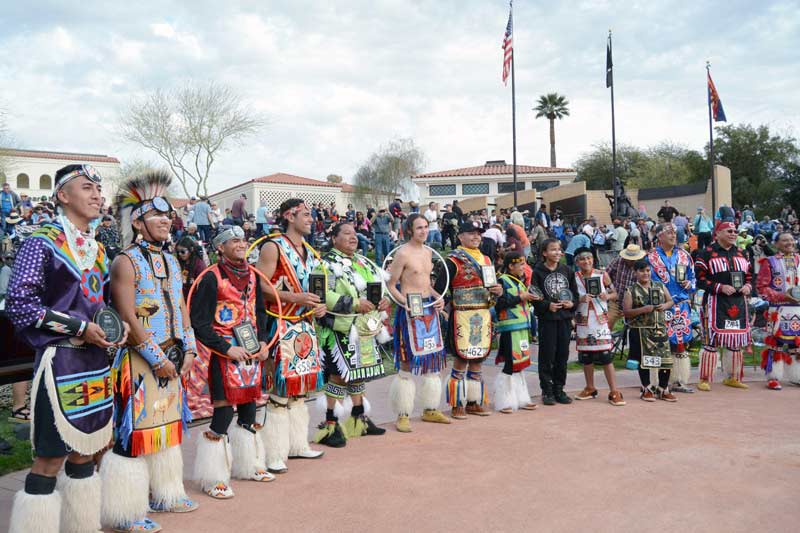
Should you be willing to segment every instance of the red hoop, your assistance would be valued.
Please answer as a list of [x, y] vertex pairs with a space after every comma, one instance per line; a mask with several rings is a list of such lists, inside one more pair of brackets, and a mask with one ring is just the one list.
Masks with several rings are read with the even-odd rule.
[[[278, 314], [282, 316], [282, 308], [278, 292], [276, 288], [264, 274], [250, 264], [247, 264], [248, 270], [253, 272], [270, 287], [276, 299], [278, 310]], [[191, 312], [191, 303], [192, 297], [198, 283], [203, 277], [208, 272], [216, 265], [211, 265], [202, 271], [197, 277], [193, 283], [188, 294], [186, 304], [190, 315]], [[277, 317], [278, 323], [273, 337], [267, 345], [266, 348], [268, 350], [275, 344], [281, 333], [283, 320], [281, 316]], [[225, 354], [217, 354], [223, 357], [227, 357]]]

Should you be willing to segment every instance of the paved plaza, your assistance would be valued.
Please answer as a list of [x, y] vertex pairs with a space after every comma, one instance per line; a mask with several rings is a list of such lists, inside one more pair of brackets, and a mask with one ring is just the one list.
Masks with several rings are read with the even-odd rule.
[[[288, 473], [269, 484], [234, 481], [235, 499], [217, 502], [198, 492], [193, 484], [187, 481], [188, 492], [202, 504], [198, 511], [184, 515], [154, 515], [167, 531], [217, 532], [310, 531], [529, 531], [797, 531], [798, 515], [795, 511], [800, 461], [799, 387], [788, 386], [781, 392], [766, 391], [760, 374], [748, 368], [749, 391], [738, 391], [716, 383], [713, 392], [679, 396], [678, 404], [641, 402], [635, 389], [636, 374], [625, 370], [618, 373], [628, 405], [616, 409], [600, 399], [565, 406], [541, 407], [536, 411], [469, 419], [444, 426], [413, 421], [413, 434], [398, 434], [391, 426], [386, 400], [389, 378], [370, 384], [374, 419], [390, 429], [384, 436], [351, 440], [344, 449], [328, 449], [321, 460], [291, 460]], [[0, 530], [6, 530], [13, 492], [21, 486], [25, 471], [0, 478]], [[190, 473], [199, 426], [184, 445], [186, 471]], [[575, 391], [582, 387], [582, 374], [571, 372], [567, 389]], [[533, 392], [537, 395], [536, 374], [529, 372], [526, 376]], [[490, 384], [496, 368], [486, 368]], [[596, 384], [604, 386], [600, 372]]]

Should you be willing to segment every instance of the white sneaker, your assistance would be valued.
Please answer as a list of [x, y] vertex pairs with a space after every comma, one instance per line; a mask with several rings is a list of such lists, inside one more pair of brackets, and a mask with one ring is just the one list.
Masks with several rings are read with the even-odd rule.
[[306, 448], [308, 449], [302, 451], [298, 454], [290, 455], [290, 458], [313, 459], [319, 458], [324, 455], [324, 451], [318, 450], [314, 450], [310, 448]]
[[281, 460], [276, 461], [268, 464], [268, 472], [276, 474], [282, 474], [287, 472], [288, 468], [286, 464]]

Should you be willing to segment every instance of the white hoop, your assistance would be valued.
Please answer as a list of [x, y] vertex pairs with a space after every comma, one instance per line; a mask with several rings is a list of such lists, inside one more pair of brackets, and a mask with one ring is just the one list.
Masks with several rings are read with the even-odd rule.
[[[437, 256], [439, 260], [443, 265], [447, 281], [445, 286], [449, 288], [450, 280], [449, 271], [442, 255], [434, 249], [426, 244], [421, 245], [428, 249]], [[386, 284], [385, 279], [383, 283], [387, 293], [392, 302], [401, 307], [407, 309], [405, 302], [398, 302], [393, 295]], [[394, 252], [409, 243], [404, 243], [392, 249], [386, 256], [383, 262], [382, 269], [386, 272], [386, 264]], [[427, 308], [433, 306], [444, 298], [444, 291], [439, 297], [431, 302], [424, 304], [422, 308]]]
[[[391, 299], [391, 294], [386, 287], [385, 282], [384, 273], [385, 271], [374, 262], [365, 256], [361, 255], [368, 262], [375, 267], [377, 273], [380, 277], [382, 286], [382, 292], [381, 299], [388, 293]], [[327, 309], [326, 313], [334, 316], [348, 318], [353, 318], [359, 316], [364, 313], [338, 313], [328, 310]], [[320, 262], [325, 274], [327, 284], [327, 277], [329, 274], [328, 269], [325, 265], [325, 260], [321, 258]]]

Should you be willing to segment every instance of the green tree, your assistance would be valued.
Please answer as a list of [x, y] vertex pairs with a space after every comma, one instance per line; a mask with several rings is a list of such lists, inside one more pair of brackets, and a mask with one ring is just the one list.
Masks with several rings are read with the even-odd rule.
[[334, 174], [329, 174], [326, 178], [327, 181], [331, 183], [342, 183], [343, 179], [342, 176]]
[[[643, 149], [638, 147], [622, 144], [617, 146], [617, 162], [618, 174], [627, 188], [648, 188], [672, 185], [678, 185], [707, 179], [708, 169], [707, 160], [698, 152], [674, 143], [665, 142]], [[612, 189], [612, 153], [610, 144], [605, 143], [594, 146], [592, 151], [582, 154], [575, 164], [579, 179], [587, 182], [587, 189]]]
[[550, 167], [556, 167], [555, 132], [555, 128], [554, 124], [556, 119], [561, 119], [566, 116], [570, 115], [568, 107], [569, 103], [565, 96], [555, 93], [548, 93], [548, 94], [540, 96], [535, 105], [532, 109], [536, 112], [535, 118], [545, 117], [549, 120], [550, 130]]
[[776, 216], [785, 202], [792, 197], [796, 197], [799, 188], [797, 166], [800, 161], [800, 147], [794, 138], [771, 133], [767, 124], [756, 127], [745, 125], [728, 125], [717, 127], [714, 149], [714, 162], [730, 168], [732, 181], [733, 202], [736, 207], [751, 205], [755, 209], [757, 216]]

